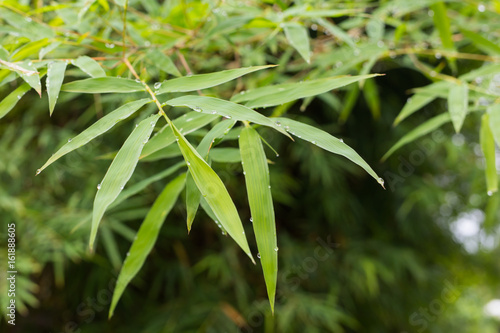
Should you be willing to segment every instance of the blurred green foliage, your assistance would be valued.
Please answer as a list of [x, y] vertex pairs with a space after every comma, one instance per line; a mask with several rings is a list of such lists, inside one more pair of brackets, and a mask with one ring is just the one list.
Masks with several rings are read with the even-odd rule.
[[[434, 0], [342, 1], [128, 1], [126, 39], [123, 45], [124, 1], [0, 1], [0, 59], [15, 64], [29, 59], [35, 67], [45, 59], [73, 59], [83, 55], [94, 57], [109, 76], [134, 78], [122, 60], [123, 47], [141, 79], [150, 83], [192, 73], [206, 73], [247, 66], [279, 65], [203, 91], [207, 95], [228, 99], [242, 91], [282, 83], [294, 83], [338, 75], [386, 74], [325, 93], [257, 111], [267, 116], [287, 116], [331, 133], [352, 147], [385, 179], [385, 192], [361, 168], [302, 140], [291, 141], [277, 132], [258, 131], [280, 157], [267, 148], [276, 217], [279, 265], [275, 312], [272, 316], [260, 265], [252, 265], [235, 243], [223, 234], [201, 208], [189, 236], [186, 231], [185, 193], [169, 214], [148, 260], [125, 292], [111, 320], [106, 319], [116, 278], [127, 252], [147, 212], [165, 185], [183, 171], [181, 167], [147, 185], [144, 190], [108, 210], [101, 223], [94, 255], [87, 250], [95, 191], [115, 154], [136, 124], [156, 109], [149, 103], [131, 122], [117, 124], [109, 133], [70, 153], [35, 178], [35, 171], [61, 146], [110, 111], [143, 95], [61, 93], [51, 118], [47, 94], [30, 91], [0, 121], [0, 211], [2, 226], [16, 222], [17, 310], [16, 328], [7, 325], [5, 316], [0, 324], [18, 332], [499, 332], [499, 320], [485, 314], [484, 305], [499, 296], [498, 230], [500, 196], [491, 189], [491, 174], [485, 181], [485, 157], [480, 140], [483, 113], [496, 118], [500, 76], [499, 26], [500, 1], [443, 2]], [[212, 166], [226, 186], [238, 209], [247, 235], [252, 233], [243, 170], [238, 160], [212, 159]], [[467, 114], [459, 134], [452, 118], [424, 131], [433, 117], [464, 111], [448, 109], [450, 90], [459, 83], [468, 85]], [[132, 187], [184, 160], [175, 149], [158, 158], [140, 162], [130, 182]], [[23, 83], [6, 68], [0, 70], [0, 96], [2, 100]], [[88, 77], [86, 73], [68, 63], [65, 82]], [[415, 136], [379, 164], [380, 159], [400, 139], [413, 132]], [[7, 303], [5, 277], [0, 274], [0, 300], [4, 313]], [[208, 130], [203, 128], [186, 136], [193, 143], [199, 143]], [[236, 148], [236, 130], [221, 143], [222, 148]], [[302, 26], [307, 33], [298, 43], [289, 36]], [[170, 108], [167, 113], [173, 119], [185, 114], [185, 108]], [[6, 253], [6, 227], [0, 229], [1, 252]], [[498, 141], [493, 154], [498, 175]], [[2, 254], [0, 264], [2, 275], [8, 264]], [[494, 139], [500, 129], [489, 122]], [[257, 253], [255, 240], [249, 238], [251, 251]], [[157, 50], [172, 60], [158, 60]]]

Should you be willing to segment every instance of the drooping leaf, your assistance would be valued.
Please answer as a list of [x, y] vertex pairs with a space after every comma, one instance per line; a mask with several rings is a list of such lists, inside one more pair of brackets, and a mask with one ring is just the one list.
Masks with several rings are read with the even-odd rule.
[[363, 159], [357, 154], [355, 150], [350, 147], [341, 140], [324, 131], [309, 125], [286, 118], [276, 118], [288, 132], [297, 137], [310, 142], [319, 147], [333, 153], [341, 155], [345, 157], [361, 167], [362, 168], [383, 186], [383, 181]]
[[27, 92], [31, 89], [30, 85], [26, 84], [28, 83], [23, 83], [0, 102], [0, 119], [1, 119], [12, 110], [17, 103], [22, 97]]
[[213, 145], [215, 141], [221, 138], [227, 134], [235, 124], [237, 120], [231, 119], [225, 119], [214, 126], [204, 137], [200, 143], [197, 148], [198, 153], [206, 160], [210, 149]]
[[220, 223], [227, 232], [250, 258], [255, 263], [249, 248], [242, 224], [235, 206], [227, 190], [217, 174], [199, 154], [179, 131], [174, 125], [172, 128], [174, 134], [178, 139], [178, 145], [188, 165], [189, 170], [198, 188], [217, 218]]
[[495, 144], [493, 134], [490, 128], [490, 123], [489, 114], [485, 113], [482, 117], [480, 133], [480, 140], [481, 148], [483, 152], [485, 159], [485, 170], [487, 189], [488, 194], [491, 195], [498, 191], [498, 176], [496, 166], [496, 161]]
[[494, 104], [488, 108], [488, 112], [490, 124], [490, 128], [497, 145], [500, 147], [500, 104]]
[[468, 111], [468, 86], [465, 84], [459, 84], [451, 86], [448, 96], [448, 107], [452, 122], [456, 132], [459, 133], [460, 131]]
[[48, 64], [47, 71], [46, 86], [48, 95], [49, 103], [49, 108], [50, 114], [51, 116], [55, 107], [64, 78], [66, 67], [66, 62], [62, 61], [56, 61]]
[[187, 224], [187, 228], [189, 234], [195, 217], [199, 207], [201, 197], [201, 193], [198, 188], [191, 174], [188, 171], [186, 182], [186, 202]]
[[309, 37], [306, 27], [294, 22], [284, 23], [283, 27], [286, 37], [290, 45], [295, 48], [306, 62], [310, 64], [310, 46]]
[[412, 142], [422, 136], [427, 134], [443, 125], [451, 120], [450, 113], [444, 113], [432, 118], [414, 129], [401, 138], [398, 142], [391, 147], [382, 158], [381, 161], [384, 161], [390, 156], [397, 150], [403, 146], [407, 144]]
[[395, 126], [412, 114], [426, 105], [435, 100], [437, 96], [433, 94], [429, 94], [425, 92], [417, 93], [410, 97], [407, 101], [403, 108], [394, 121], [393, 126]]
[[152, 249], [158, 237], [161, 228], [168, 214], [174, 205], [180, 193], [184, 187], [186, 175], [182, 174], [167, 184], [167, 185], [155, 201], [138, 231], [135, 239], [131, 246], [118, 277], [113, 296], [109, 312], [109, 317], [112, 317], [116, 306], [127, 285], [134, 278], [141, 268]]
[[80, 56], [75, 60], [71, 62], [85, 73], [92, 77], [92, 78], [105, 77], [106, 75], [105, 71], [102, 68], [97, 61], [87, 56]]
[[288, 136], [285, 130], [270, 119], [251, 109], [242, 105], [212, 97], [189, 95], [187, 96], [183, 96], [169, 100], [165, 103], [174, 106], [186, 106], [196, 111], [211, 114], [215, 114], [241, 121], [248, 121], [273, 128], [282, 133]]
[[20, 64], [19, 67], [21, 67], [25, 69], [25, 71], [18, 71], [18, 73], [23, 80], [27, 83], [41, 96], [42, 92], [41, 84], [40, 79], [40, 74], [44, 75], [43, 74], [38, 72], [36, 68], [31, 64], [27, 62]]
[[[183, 135], [188, 134], [200, 128], [205, 126], [217, 118], [217, 115], [209, 115], [196, 112], [190, 112], [172, 121], [174, 124]], [[149, 156], [167, 147], [176, 141], [170, 125], [167, 124], [154, 136], [151, 139], [145, 146], [141, 155], [141, 159]]]
[[239, 142], [242, 163], [245, 174], [245, 179], [252, 222], [265, 280], [269, 299], [272, 311], [274, 314], [274, 306], [278, 267], [276, 230], [274, 210], [270, 186], [269, 172], [267, 160], [259, 134], [252, 127], [247, 127], [241, 131]]
[[324, 93], [331, 90], [336, 89], [361, 80], [365, 80], [380, 75], [378, 74], [368, 74], [370, 75], [352, 76], [340, 76], [320, 79], [294, 83], [287, 83], [258, 88], [235, 95], [230, 100], [237, 103], [247, 101], [246, 106], [250, 108], [265, 107], [273, 106], [282, 104], [299, 99]]
[[182, 76], [181, 75], [181, 74], [171, 59], [167, 55], [155, 48], [150, 53], [149, 51], [147, 59], [150, 62], [160, 70], [178, 77]]
[[90, 93], [127, 93], [141, 91], [145, 91], [145, 88], [142, 83], [133, 80], [115, 77], [98, 77], [80, 80], [67, 83], [62, 86], [61, 90], [69, 92]]
[[216, 86], [235, 79], [242, 76], [262, 69], [274, 67], [274, 65], [268, 65], [266, 66], [257, 66], [242, 68], [228, 70], [212, 73], [195, 75], [176, 78], [163, 82], [159, 88], [157, 95], [170, 92], [185, 92], [194, 91]]
[[139, 157], [143, 147], [147, 141], [160, 115], [156, 114], [145, 119], [140, 122], [127, 139], [111, 164], [102, 181], [98, 186], [98, 191], [95, 198], [89, 246], [93, 249], [95, 239], [98, 227], [104, 213], [109, 205], [116, 199], [132, 175], [138, 162]]
[[117, 123], [127, 118], [147, 103], [151, 101], [150, 99], [143, 99], [128, 103], [111, 112], [97, 121], [88, 128], [79, 134], [74, 138], [70, 140], [55, 153], [48, 160], [41, 168], [37, 170], [37, 174], [61, 157], [70, 152], [84, 145], [113, 127]]

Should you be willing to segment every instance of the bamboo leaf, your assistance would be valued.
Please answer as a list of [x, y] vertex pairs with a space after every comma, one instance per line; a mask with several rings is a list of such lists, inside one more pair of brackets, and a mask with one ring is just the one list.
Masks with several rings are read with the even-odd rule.
[[[217, 118], [217, 115], [209, 115], [196, 112], [190, 112], [172, 121], [183, 135], [188, 134], [200, 128], [205, 126]], [[176, 141], [170, 125], [167, 124], [154, 136], [151, 139], [145, 146], [141, 155], [141, 159], [145, 158], [157, 152], [160, 153], [160, 150], [164, 149]]]
[[42, 92], [41, 84], [40, 79], [39, 73], [35, 67], [29, 63], [25, 62], [18, 66], [25, 69], [25, 71], [17, 71], [21, 78], [27, 83], [41, 96]]
[[165, 103], [174, 106], [186, 106], [196, 111], [209, 114], [215, 114], [241, 121], [249, 121], [258, 124], [274, 128], [276, 130], [288, 136], [288, 133], [270, 119], [255, 111], [247, 107], [231, 102], [211, 97], [191, 95], [183, 96], [169, 100]]
[[500, 147], [500, 104], [494, 104], [488, 108], [489, 119], [490, 123], [489, 123], [492, 133], [497, 145]]
[[480, 142], [481, 146], [485, 159], [485, 170], [487, 189], [488, 195], [492, 195], [493, 193], [498, 191], [498, 176], [496, 168], [496, 159], [495, 144], [493, 134], [490, 128], [490, 123], [489, 114], [485, 113], [482, 117], [480, 133]]
[[239, 150], [235, 148], [214, 148], [210, 150], [210, 156], [211, 160], [216, 162], [223, 163], [239, 163], [241, 162], [241, 158]]
[[13, 109], [17, 103], [22, 97], [27, 92], [31, 89], [30, 85], [26, 83], [24, 83], [21, 85], [3, 99], [0, 103], [0, 119], [1, 119]]
[[187, 220], [187, 224], [188, 234], [190, 231], [200, 204], [201, 193], [197, 187], [192, 175], [188, 171], [186, 182], [186, 204]]
[[468, 86], [465, 84], [458, 84], [451, 87], [448, 94], [448, 108], [455, 131], [459, 133], [460, 131], [468, 111]]
[[147, 257], [151, 251], [158, 237], [161, 228], [168, 214], [173, 207], [180, 193], [184, 187], [186, 175], [182, 174], [167, 184], [167, 185], [155, 201], [138, 231], [135, 239], [131, 246], [118, 277], [109, 312], [109, 317], [112, 317], [116, 306], [126, 287], [139, 271], [143, 265]]
[[309, 36], [307, 31], [305, 27], [300, 24], [293, 22], [283, 24], [285, 35], [290, 45], [295, 48], [306, 62], [310, 64], [310, 47]]
[[89, 93], [127, 93], [141, 91], [145, 91], [145, 88], [142, 83], [132, 80], [123, 78], [113, 77], [99, 77], [97, 78], [92, 78], [80, 80], [75, 81], [64, 84], [60, 90], [70, 92]]
[[274, 67], [274, 65], [269, 65], [265, 66], [258, 66], [235, 69], [228, 70], [212, 73], [195, 75], [182, 77], [169, 80], [163, 82], [158, 90], [157, 95], [169, 92], [185, 92], [194, 91], [216, 86], [235, 79], [239, 77], [262, 69]]
[[105, 77], [106, 75], [105, 71], [102, 68], [97, 61], [87, 56], [81, 56], [76, 59], [77, 60], [72, 61], [72, 64], [76, 66], [80, 69], [85, 73], [92, 77], [92, 78]]
[[356, 82], [377, 76], [380, 74], [368, 74], [370, 75], [350, 76], [340, 76], [320, 79], [294, 83], [287, 83], [258, 88], [235, 95], [231, 99], [232, 102], [240, 103], [247, 100], [246, 106], [250, 108], [265, 107], [273, 106], [282, 104], [302, 98], [318, 95], [347, 85]]
[[481, 35], [469, 30], [463, 29], [461, 29], [461, 30], [465, 37], [469, 39], [476, 45], [478, 49], [490, 55], [496, 56], [500, 54], [500, 48], [497, 44], [492, 42], [486, 38]]
[[334, 36], [345, 42], [350, 46], [353, 48], [356, 48], [356, 45], [353, 39], [342, 29], [323, 18], [319, 18], [315, 20], [318, 24], [322, 26]]
[[[454, 44], [452, 34], [450, 26], [450, 21], [447, 14], [447, 10], [446, 6], [444, 2], [438, 2], [431, 5], [430, 8], [434, 13], [433, 18], [435, 28], [438, 30], [439, 36], [443, 47], [447, 50], [455, 51]], [[454, 58], [449, 59], [449, 63], [453, 70], [456, 71], [456, 63]]]
[[428, 94], [426, 91], [421, 93], [417, 93], [410, 97], [407, 101], [403, 108], [394, 121], [393, 126], [397, 125], [403, 120], [418, 110], [419, 110], [437, 98], [437, 96], [433, 94]]
[[245, 179], [252, 219], [254, 231], [263, 271], [272, 312], [274, 313], [274, 303], [275, 299], [278, 265], [276, 231], [274, 210], [270, 186], [269, 172], [267, 160], [259, 134], [252, 127], [247, 127], [241, 131], [239, 142], [242, 163], [245, 174]]
[[422, 136], [427, 134], [443, 125], [451, 120], [449, 113], [444, 113], [432, 118], [414, 129], [401, 138], [397, 143], [390, 148], [382, 158], [381, 160], [384, 161], [390, 156], [397, 150], [403, 146], [407, 144], [412, 142]]
[[370, 80], [366, 80], [363, 88], [363, 92], [365, 99], [374, 119], [379, 119], [381, 114], [381, 110], [379, 92], [376, 84], [373, 79], [368, 79]]
[[127, 139], [111, 164], [102, 181], [98, 186], [98, 191], [94, 201], [94, 206], [91, 231], [89, 245], [92, 250], [93, 248], [98, 227], [104, 213], [109, 205], [113, 203], [124, 187], [130, 178], [138, 162], [139, 157], [143, 147], [147, 141], [154, 127], [160, 116], [159, 114], [148, 117], [140, 122]]
[[300, 122], [285, 118], [276, 118], [284, 127], [289, 133], [302, 139], [308, 141], [321, 148], [333, 153], [341, 155], [345, 157], [361, 167], [362, 168], [383, 186], [383, 181], [363, 159], [357, 154], [355, 150], [350, 147], [341, 140], [333, 136], [326, 132], [312, 126]]
[[47, 70], [46, 87], [48, 95], [49, 103], [49, 108], [50, 114], [51, 116], [55, 107], [64, 78], [66, 67], [66, 62], [62, 61], [56, 61], [48, 64]]
[[242, 224], [235, 206], [226, 188], [218, 176], [208, 164], [190, 144], [174, 125], [172, 129], [178, 140], [179, 147], [188, 165], [189, 170], [198, 188], [217, 218], [221, 225], [250, 258], [255, 263], [247, 242]]
[[226, 135], [236, 123], [236, 120], [230, 119], [225, 119], [214, 126], [204, 137], [200, 143], [197, 148], [198, 153], [207, 161], [208, 154], [210, 150], [214, 145], [218, 139], [220, 139]]
[[68, 153], [84, 145], [100, 135], [106, 132], [119, 122], [127, 118], [147, 103], [151, 101], [150, 99], [143, 99], [128, 103], [122, 106], [100, 119], [74, 138], [70, 140], [55, 153], [48, 160], [41, 168], [37, 170], [37, 174], [38, 174], [58, 159]]
[[153, 51], [149, 52], [147, 57], [148, 61], [158, 68], [160, 70], [178, 77], [182, 76], [181, 74], [171, 59], [166, 55], [162, 52], [155, 48]]

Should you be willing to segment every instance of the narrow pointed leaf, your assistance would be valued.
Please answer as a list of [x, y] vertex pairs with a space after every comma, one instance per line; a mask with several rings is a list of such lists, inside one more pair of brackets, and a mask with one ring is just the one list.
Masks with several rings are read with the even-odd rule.
[[214, 148], [210, 150], [210, 159], [213, 161], [221, 163], [239, 163], [241, 162], [241, 158], [239, 150], [236, 148]]
[[119, 122], [127, 118], [147, 103], [151, 101], [150, 99], [141, 99], [124, 105], [113, 111], [97, 121], [88, 128], [69, 141], [54, 154], [49, 159], [37, 172], [38, 173], [43, 170], [58, 159], [68, 153], [84, 145], [100, 135], [106, 132]]
[[398, 124], [409, 116], [415, 112], [419, 110], [437, 98], [437, 96], [435, 95], [424, 93], [418, 93], [407, 99], [406, 103], [403, 108], [394, 121], [394, 126]]
[[[433, 19], [435, 27], [438, 31], [441, 42], [443, 47], [447, 50], [454, 50], [454, 44], [451, 29], [450, 21], [448, 17], [446, 5], [444, 2], [438, 2], [431, 5], [430, 9], [434, 12]], [[456, 62], [454, 58], [449, 59], [449, 63], [453, 70], [456, 71]]]
[[377, 76], [380, 74], [368, 74], [370, 75], [348, 76], [340, 76], [320, 79], [294, 83], [288, 83], [258, 88], [232, 96], [231, 101], [239, 103], [243, 101], [247, 101], [246, 106], [250, 108], [265, 107], [273, 106], [282, 104], [302, 98], [318, 95], [347, 85], [356, 82]]
[[93, 78], [103, 77], [107, 76], [105, 72], [99, 64], [98, 62], [91, 58], [87, 56], [80, 56], [75, 60], [71, 63]]
[[230, 117], [235, 120], [244, 121], [248, 121], [273, 128], [282, 133], [289, 136], [284, 129], [277, 125], [274, 121], [251, 109], [242, 105], [212, 97], [189, 95], [168, 100], [166, 103], [173, 106], [186, 106], [198, 111], [209, 114], [217, 114], [221, 116]]
[[149, 53], [147, 59], [155, 66], [159, 69], [169, 74], [179, 77], [181, 76], [181, 74], [171, 59], [165, 54], [157, 49], [155, 49]]
[[298, 23], [291, 22], [284, 24], [284, 29], [285, 35], [290, 45], [295, 48], [306, 62], [310, 64], [310, 47], [309, 36], [306, 28]]
[[[205, 126], [216, 119], [219, 116], [213, 115], [209, 115], [196, 112], [190, 112], [172, 121], [177, 128], [178, 128], [179, 132], [185, 135]], [[141, 159], [151, 155], [154, 153], [164, 149], [176, 141], [170, 125], [167, 124], [154, 136], [151, 139], [145, 146], [141, 155]]]
[[157, 94], [161, 94], [169, 92], [185, 92], [194, 91], [216, 86], [235, 79], [239, 77], [262, 69], [274, 67], [274, 65], [269, 65], [267, 66], [258, 66], [235, 69], [228, 70], [212, 73], [187, 76], [164, 81], [159, 89]]
[[498, 176], [496, 168], [496, 159], [495, 144], [493, 134], [490, 128], [490, 123], [489, 114], [485, 113], [482, 117], [481, 127], [480, 132], [480, 142], [481, 146], [485, 159], [485, 171], [487, 187], [488, 194], [491, 195], [498, 190]]
[[42, 92], [41, 84], [40, 80], [40, 76], [36, 68], [28, 63], [23, 63], [23, 64], [19, 66], [23, 68], [27, 71], [26, 72], [22, 72], [18, 71], [18, 73], [23, 80], [27, 83], [41, 96]]
[[269, 172], [267, 160], [259, 134], [252, 127], [247, 127], [241, 131], [239, 142], [242, 163], [244, 172], [249, 204], [253, 223], [253, 227], [258, 248], [268, 295], [272, 311], [274, 313], [274, 304], [275, 298], [278, 266], [276, 231], [274, 210], [270, 186]]
[[198, 188], [210, 207], [213, 211], [218, 220], [227, 232], [250, 258], [255, 263], [249, 248], [242, 224], [235, 206], [227, 190], [219, 177], [208, 164], [199, 154], [179, 131], [174, 125], [172, 129], [178, 140], [178, 144], [195, 182]]
[[488, 108], [489, 119], [490, 123], [490, 128], [497, 145], [500, 147], [500, 104], [494, 104]]
[[468, 111], [468, 87], [465, 83], [451, 86], [448, 96], [448, 107], [452, 122], [456, 132], [459, 133], [460, 131]]
[[2, 118], [12, 110], [17, 103], [22, 97], [27, 92], [31, 89], [30, 85], [26, 83], [23, 83], [0, 102], [0, 119]]
[[384, 161], [390, 156], [397, 150], [403, 146], [407, 144], [412, 142], [420, 137], [429, 133], [443, 125], [451, 120], [449, 113], [443, 113], [431, 119], [420, 125], [413, 130], [408, 133], [404, 136], [394, 145], [388, 150], [381, 160]]
[[95, 198], [89, 247], [93, 250], [93, 247], [99, 224], [107, 208], [118, 196], [132, 175], [138, 162], [140, 154], [145, 143], [148, 139], [160, 115], [153, 115], [141, 121], [138, 125], [132, 132], [123, 145], [112, 162], [101, 183]]
[[[198, 153], [207, 161], [209, 151], [216, 140], [222, 137], [229, 132], [236, 122], [235, 120], [223, 120], [214, 126], [204, 137], [197, 148]], [[190, 232], [192, 224], [196, 215], [200, 202], [201, 194], [196, 185], [190, 173], [188, 173], [186, 184], [186, 200], [187, 222], [188, 233]]]
[[49, 103], [49, 108], [50, 114], [51, 116], [55, 107], [64, 78], [66, 67], [66, 62], [62, 61], [56, 61], [48, 64], [47, 70], [46, 87], [48, 95]]
[[180, 193], [184, 187], [186, 175], [181, 174], [167, 185], [155, 201], [148, 213], [140, 228], [124, 262], [116, 284], [109, 312], [109, 317], [112, 317], [114, 311], [116, 306], [126, 287], [139, 271], [143, 265], [147, 257], [151, 251], [158, 237], [161, 228], [168, 214], [173, 207]]
[[70, 92], [89, 93], [127, 93], [141, 91], [146, 90], [142, 83], [132, 80], [123, 78], [113, 77], [99, 77], [97, 78], [92, 78], [80, 80], [75, 81], [64, 84], [60, 90]]
[[353, 48], [356, 48], [356, 45], [353, 39], [342, 29], [323, 18], [319, 18], [315, 20], [318, 24], [322, 26], [334, 36], [345, 42], [350, 46]]
[[186, 204], [187, 220], [187, 224], [188, 234], [190, 231], [195, 217], [199, 207], [201, 197], [201, 193], [197, 187], [192, 175], [188, 171], [186, 182]]
[[345, 157], [361, 167], [369, 174], [380, 183], [384, 182], [363, 159], [357, 154], [355, 150], [350, 147], [342, 141], [326, 132], [312, 126], [286, 118], [276, 118], [287, 130], [291, 134], [316, 145], [321, 148], [333, 153], [341, 155]]

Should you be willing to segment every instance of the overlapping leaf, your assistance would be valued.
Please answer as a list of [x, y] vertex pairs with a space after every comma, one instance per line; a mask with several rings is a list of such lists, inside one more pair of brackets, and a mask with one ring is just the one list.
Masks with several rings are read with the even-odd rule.
[[480, 140], [481, 148], [483, 152], [485, 159], [485, 171], [487, 187], [488, 194], [491, 195], [498, 190], [498, 176], [496, 166], [496, 159], [495, 144], [493, 134], [490, 128], [490, 123], [489, 114], [485, 113], [482, 117], [480, 133]]
[[39, 173], [62, 156], [84, 145], [113, 127], [117, 123], [127, 118], [151, 100], [147, 99], [141, 99], [124, 105], [113, 111], [97, 121], [88, 128], [79, 134], [74, 138], [70, 140], [54, 154], [49, 159], [41, 168], [36, 171]]
[[283, 24], [283, 28], [285, 33], [286, 38], [287, 38], [290, 45], [295, 48], [306, 62], [310, 64], [310, 46], [309, 37], [306, 27], [294, 22], [290, 22]]
[[168, 214], [174, 205], [180, 193], [184, 187], [186, 175], [182, 174], [168, 184], [155, 201], [148, 213], [140, 228], [123, 264], [123, 266], [118, 277], [109, 312], [109, 318], [113, 315], [116, 306], [126, 287], [139, 271], [143, 265], [148, 255], [151, 251], [156, 241], [161, 228]]
[[268, 166], [266, 157], [259, 134], [252, 127], [247, 127], [241, 131], [239, 143], [249, 203], [252, 218], [253, 226], [267, 289], [269, 299], [272, 311], [274, 312], [274, 306], [278, 267], [276, 231], [274, 210], [271, 192]]
[[489, 119], [490, 123], [490, 128], [497, 145], [500, 147], [500, 104], [495, 104], [488, 108]]
[[85, 93], [128, 93], [140, 91], [145, 91], [145, 88], [142, 83], [137, 81], [123, 78], [113, 77], [95, 77], [97, 78], [92, 78], [74, 81], [65, 84], [61, 87], [61, 91]]
[[109, 205], [116, 199], [132, 175], [138, 162], [140, 154], [144, 145], [147, 141], [160, 115], [153, 115], [141, 121], [127, 139], [111, 164], [102, 181], [98, 186], [98, 191], [94, 201], [94, 206], [90, 239], [89, 245], [92, 250], [94, 243], [98, 227], [104, 213]]
[[47, 71], [46, 86], [48, 95], [49, 103], [49, 110], [51, 116], [55, 107], [64, 78], [64, 76], [67, 64], [63, 61], [56, 61], [48, 64]]
[[452, 86], [449, 91], [448, 98], [448, 107], [452, 122], [456, 132], [460, 132], [462, 126], [468, 111], [468, 86], [465, 84], [458, 84]]
[[84, 72], [93, 78], [103, 77], [107, 76], [105, 72], [99, 64], [98, 62], [91, 58], [87, 56], [81, 56], [76, 59], [77, 60], [72, 61], [72, 65], [73, 64], [79, 68]]

